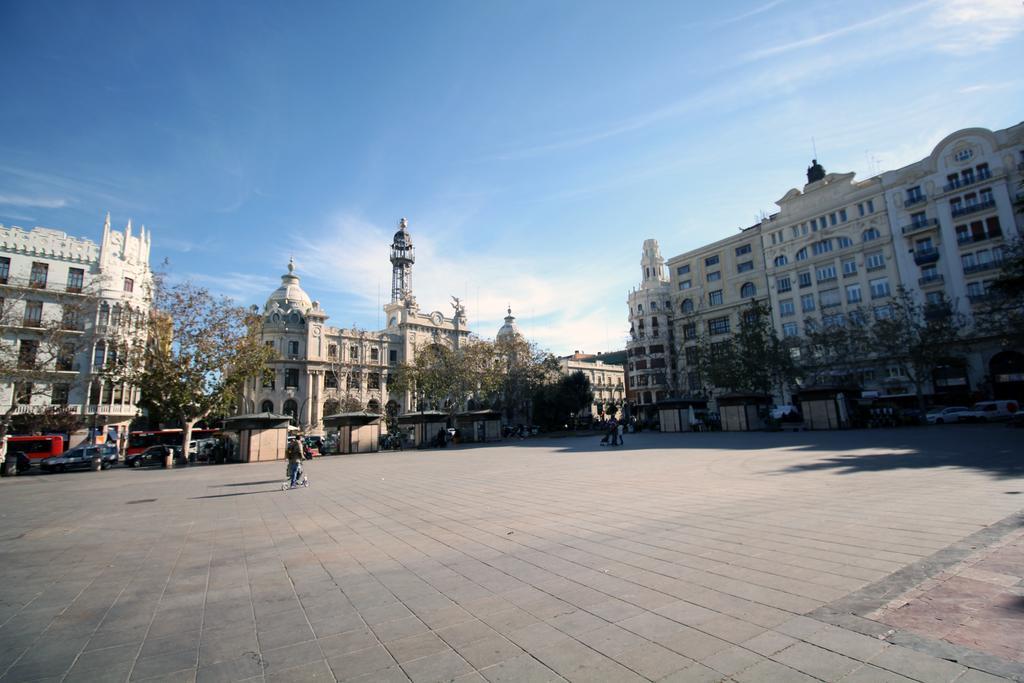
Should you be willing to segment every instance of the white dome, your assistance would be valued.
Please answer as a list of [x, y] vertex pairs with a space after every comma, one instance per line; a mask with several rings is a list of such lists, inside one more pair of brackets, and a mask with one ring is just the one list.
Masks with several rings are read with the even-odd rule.
[[275, 304], [282, 309], [297, 309], [304, 313], [309, 311], [312, 307], [312, 300], [300, 285], [300, 278], [294, 274], [294, 261], [290, 260], [288, 266], [288, 273], [281, 276], [282, 284], [271, 294], [266, 303], [266, 310], [273, 308]]
[[499, 340], [512, 337], [521, 336], [519, 329], [515, 321], [515, 317], [511, 313], [511, 309], [509, 306], [508, 310], [508, 314], [504, 319], [504, 323], [497, 333], [496, 338]]

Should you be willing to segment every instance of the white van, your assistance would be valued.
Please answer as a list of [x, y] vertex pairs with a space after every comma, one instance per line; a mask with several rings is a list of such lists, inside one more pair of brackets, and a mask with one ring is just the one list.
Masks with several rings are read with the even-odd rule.
[[1017, 414], [1020, 409], [1018, 402], [1014, 400], [996, 400], [992, 401], [985, 401], [979, 402], [974, 405], [973, 409], [978, 415], [979, 419], [986, 421], [992, 421], [1007, 420]]

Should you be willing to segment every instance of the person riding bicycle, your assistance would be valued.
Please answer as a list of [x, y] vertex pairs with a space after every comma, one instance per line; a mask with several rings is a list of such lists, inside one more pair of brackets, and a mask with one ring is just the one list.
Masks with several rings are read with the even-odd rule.
[[286, 453], [289, 464], [288, 467], [289, 483], [291, 487], [297, 487], [301, 470], [301, 461], [303, 458], [303, 449], [301, 444], [300, 437], [289, 441], [286, 449]]

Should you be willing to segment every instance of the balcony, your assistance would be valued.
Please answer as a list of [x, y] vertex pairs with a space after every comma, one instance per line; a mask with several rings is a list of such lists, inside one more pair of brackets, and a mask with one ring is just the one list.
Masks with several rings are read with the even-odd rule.
[[967, 177], [962, 177], [945, 185], [943, 189], [944, 192], [951, 192], [963, 188], [969, 187], [980, 182], [990, 179], [992, 175], [990, 169], [985, 169]]
[[923, 194], [919, 194], [914, 196], [908, 197], [904, 202], [904, 207], [908, 208], [926, 201], [928, 196]]
[[976, 263], [969, 265], [963, 265], [963, 271], [965, 274], [969, 274], [997, 269], [1001, 266], [1001, 261], [990, 261], [983, 263]]
[[960, 245], [980, 242], [999, 237], [1002, 237], [1001, 232], [997, 233], [992, 233], [988, 234], [984, 233], [963, 233], [957, 235], [957, 241]]
[[943, 283], [944, 279], [943, 275], [939, 274], [933, 275], [919, 278], [918, 283], [921, 287], [937, 284]]
[[947, 303], [943, 303], [939, 304], [926, 304], [924, 311], [924, 315], [927, 320], [939, 320], [948, 317], [952, 314], [952, 307]]
[[983, 304], [987, 302], [991, 299], [991, 295], [988, 293], [972, 294], [968, 293], [967, 297], [969, 301], [972, 305], [978, 305]]
[[914, 249], [914, 263], [920, 266], [934, 263], [938, 261], [941, 253], [934, 247]]
[[915, 221], [908, 225], [902, 227], [901, 231], [903, 235], [909, 235], [920, 231], [938, 227], [938, 220], [934, 218]]
[[11, 288], [44, 290], [53, 292], [71, 294], [82, 294], [83, 290], [83, 286], [77, 283], [73, 283], [69, 285], [61, 284], [43, 279], [7, 276], [5, 277], [0, 277], [0, 286], [5, 286]]
[[956, 204], [951, 206], [953, 218], [974, 213], [990, 209], [995, 207], [995, 200], [990, 198], [986, 200], [963, 204]]

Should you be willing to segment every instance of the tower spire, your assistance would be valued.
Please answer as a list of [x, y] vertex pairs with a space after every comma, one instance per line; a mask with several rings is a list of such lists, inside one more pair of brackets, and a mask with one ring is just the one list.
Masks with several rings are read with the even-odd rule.
[[399, 222], [398, 230], [394, 235], [391, 250], [390, 260], [393, 267], [392, 290], [391, 302], [409, 302], [413, 300], [412, 291], [412, 266], [415, 261], [415, 253], [410, 234], [407, 230], [408, 222], [406, 218], [402, 218]]

